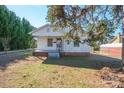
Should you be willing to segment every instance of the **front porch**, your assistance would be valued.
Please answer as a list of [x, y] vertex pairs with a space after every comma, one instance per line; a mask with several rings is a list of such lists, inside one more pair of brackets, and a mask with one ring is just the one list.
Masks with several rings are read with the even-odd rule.
[[43, 37], [38, 37], [37, 43], [37, 47], [34, 52], [33, 55], [38, 56], [42, 56], [51, 57], [56, 56], [54, 57], [58, 56], [56, 57], [69, 56], [90, 56], [89, 46], [88, 46], [85, 44], [81, 45], [83, 44], [78, 44], [78, 46], [75, 46], [73, 41], [71, 41], [67, 42], [67, 41], [64, 37], [56, 36], [41, 36]]
[[60, 58], [61, 54], [61, 51], [57, 50], [38, 50], [40, 51], [36, 50], [33, 52], [33, 55], [38, 56], [43, 56], [53, 58]]
[[48, 51], [52, 52], [61, 51], [63, 50], [63, 42], [64, 42], [62, 37], [52, 36], [41, 36], [43, 37], [38, 37], [37, 44], [37, 49], [34, 50], [37, 52], [50, 52]]
[[39, 36], [41, 37], [36, 37], [38, 38], [37, 43], [37, 47], [34, 51], [33, 55], [40, 56], [55, 57], [53, 56], [57, 57], [56, 56], [59, 57], [60, 57], [60, 52], [64, 51], [63, 50], [63, 40], [62, 36]]

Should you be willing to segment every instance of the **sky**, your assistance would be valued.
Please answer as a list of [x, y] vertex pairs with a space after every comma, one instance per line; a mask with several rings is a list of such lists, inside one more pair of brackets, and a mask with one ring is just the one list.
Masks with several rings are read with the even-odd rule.
[[21, 18], [23, 18], [23, 17], [27, 19], [34, 27], [39, 27], [47, 23], [47, 20], [45, 19], [47, 15], [47, 6], [43, 5], [8, 5], [7, 8], [12, 11], [16, 13], [15, 14]]
[[[16, 13], [15, 14], [21, 18], [23, 18], [23, 17], [27, 19], [34, 27], [38, 27], [37, 28], [42, 26], [43, 25], [48, 23], [46, 19], [47, 15], [47, 12], [48, 10], [46, 5], [8, 5], [7, 8], [12, 11]], [[122, 32], [122, 30], [118, 29], [115, 33], [115, 35], [119, 33], [120, 32]]]

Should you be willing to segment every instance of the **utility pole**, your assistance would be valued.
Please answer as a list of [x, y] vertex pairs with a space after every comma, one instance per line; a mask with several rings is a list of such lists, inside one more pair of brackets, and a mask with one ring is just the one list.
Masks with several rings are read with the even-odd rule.
[[122, 69], [124, 72], [124, 7], [123, 5], [123, 9], [122, 13], [123, 11], [122, 22]]

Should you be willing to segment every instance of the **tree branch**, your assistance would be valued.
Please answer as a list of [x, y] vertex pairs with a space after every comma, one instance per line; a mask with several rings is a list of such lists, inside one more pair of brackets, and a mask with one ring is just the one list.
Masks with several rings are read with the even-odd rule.
[[92, 5], [88, 7], [81, 10], [81, 13], [77, 16], [75, 16], [76, 19], [82, 17], [83, 16], [88, 12], [92, 10], [95, 6]]

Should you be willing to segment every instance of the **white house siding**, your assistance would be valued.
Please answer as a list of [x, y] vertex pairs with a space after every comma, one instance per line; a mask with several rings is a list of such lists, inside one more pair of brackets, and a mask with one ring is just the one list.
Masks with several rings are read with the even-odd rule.
[[[48, 25], [44, 25], [46, 26], [41, 27], [34, 31], [33, 31], [30, 33], [32, 36], [37, 38], [37, 46], [36, 51], [41, 52], [52, 50], [56, 50], [56, 42], [55, 44], [54, 42], [52, 47], [48, 47], [47, 44], [48, 37], [49, 38], [53, 38], [53, 39], [55, 42], [57, 37], [61, 37], [62, 39], [62, 48], [63, 52], [86, 52], [90, 53], [91, 49], [91, 47], [86, 44], [87, 43], [81, 44], [81, 42], [79, 47], [74, 47], [74, 43], [72, 40], [68, 46], [66, 39], [63, 37], [65, 34], [66, 33], [69, 31], [69, 28], [62, 29], [58, 31], [53, 31], [53, 29]], [[86, 35], [82, 36], [80, 34], [78, 35], [82, 37], [81, 39], [87, 38]]]
[[37, 41], [37, 49], [35, 50], [39, 51], [43, 51], [52, 50], [56, 50], [56, 43], [53, 43], [53, 46], [52, 47], [48, 47], [47, 44], [47, 42], [48, 38], [52, 38], [54, 40], [52, 41], [56, 40], [56, 37], [49, 37], [43, 36], [45, 37], [39, 37]]
[[[80, 42], [79, 47], [74, 47], [74, 44], [73, 43], [75, 42], [71, 41], [70, 40], [70, 44], [67, 44], [66, 39], [63, 39], [62, 42], [62, 46], [63, 52], [90, 52], [91, 48], [90, 50], [90, 45], [89, 47], [86, 43], [82, 44]], [[53, 42], [54, 40], [55, 42], [57, 37], [47, 37], [43, 36], [45, 37], [39, 37], [37, 41], [37, 51], [43, 51], [52, 50], [56, 50], [56, 42], [55, 44], [54, 42], [52, 47], [48, 47], [47, 45], [47, 42], [48, 38], [53, 38]]]
[[65, 52], [90, 52], [90, 46], [89, 46], [85, 43], [86, 44], [81, 44], [80, 42], [79, 47], [74, 47], [74, 42], [72, 41], [71, 40], [70, 44], [67, 44], [66, 40], [64, 40], [64, 47], [63, 48]]
[[[33, 36], [63, 36], [65, 34], [61, 32], [63, 31], [59, 30], [61, 31], [53, 31], [53, 29], [48, 26], [48, 27], [41, 29], [40, 28], [38, 32], [37, 30], [34, 34], [33, 32]], [[49, 28], [49, 32], [48, 30]]]

